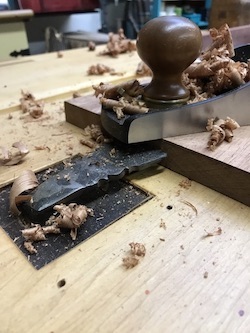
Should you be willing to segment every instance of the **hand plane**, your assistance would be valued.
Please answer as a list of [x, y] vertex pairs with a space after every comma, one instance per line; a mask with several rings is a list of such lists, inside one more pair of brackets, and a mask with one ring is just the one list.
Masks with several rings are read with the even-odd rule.
[[[220, 95], [198, 103], [186, 104], [189, 97], [189, 93], [182, 83], [181, 77], [183, 72], [200, 54], [202, 37], [199, 29], [194, 23], [183, 17], [160, 17], [148, 22], [139, 33], [137, 43], [138, 52], [143, 61], [147, 63], [153, 72], [152, 81], [145, 87], [143, 97], [150, 110], [146, 114], [125, 115], [123, 119], [118, 119], [115, 113], [110, 109], [102, 108], [101, 121], [103, 128], [113, 137], [119, 141], [114, 144], [118, 155], [114, 157], [110, 156], [111, 145], [105, 145], [92, 155], [93, 164], [88, 156], [80, 160], [73, 170], [65, 170], [59, 175], [60, 179], [53, 177], [39, 186], [33, 193], [33, 200], [28, 209], [33, 215], [41, 213], [49, 209], [58, 202], [63, 202], [74, 199], [75, 195], [113, 179], [120, 179], [124, 174], [150, 166], [163, 160], [167, 155], [159, 149], [152, 149], [143, 142], [155, 140], [167, 137], [204, 131], [208, 118], [217, 117], [221, 118], [232, 117], [241, 125], [250, 124], [250, 113], [248, 109], [248, 94], [250, 87], [249, 82], [237, 88]], [[235, 50], [235, 61], [246, 61], [250, 55], [250, 46], [246, 45]], [[64, 176], [70, 172], [70, 180], [66, 181]]]
[[[182, 17], [163, 17], [150, 20], [141, 30], [138, 35], [137, 44], [138, 53], [142, 60], [149, 66], [153, 73], [152, 81], [145, 87], [143, 98], [150, 111], [143, 114], [126, 115], [119, 120], [112, 110], [102, 107], [101, 122], [105, 130], [117, 139], [125, 143], [135, 143], [188, 134], [204, 132], [209, 118], [223, 118], [230, 117], [234, 119], [241, 125], [250, 125], [249, 100], [250, 82], [245, 83], [236, 88], [206, 100], [190, 104], [186, 103], [188, 99], [188, 93], [181, 81], [182, 72], [199, 56], [201, 49], [201, 34], [199, 28], [190, 21]], [[250, 45], [245, 45], [235, 49], [233, 60], [247, 63], [250, 56]]]

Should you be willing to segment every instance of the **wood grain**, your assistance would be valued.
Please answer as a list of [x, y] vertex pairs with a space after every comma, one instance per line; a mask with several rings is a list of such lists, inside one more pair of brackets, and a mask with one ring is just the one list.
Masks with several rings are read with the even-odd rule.
[[221, 193], [250, 206], [250, 148], [249, 144], [250, 132], [250, 126], [245, 126], [235, 130], [233, 141], [230, 143], [224, 142], [213, 151], [211, 151], [206, 148], [209, 136], [209, 133], [201, 133], [165, 139], [163, 143], [163, 149], [168, 153], [168, 157], [163, 163], [167, 168], [185, 176]]
[[[236, 130], [234, 134], [234, 140], [230, 143], [224, 142], [213, 152], [207, 149], [207, 144], [210, 133], [206, 132], [169, 138], [164, 140], [162, 145], [162, 149], [167, 152], [168, 156], [162, 164], [169, 169], [232, 198], [250, 206], [250, 148], [249, 144], [250, 132], [250, 126], [245, 126]], [[65, 103], [66, 119], [71, 123], [82, 128], [92, 124], [100, 124], [100, 119], [101, 108], [97, 99], [93, 96], [89, 95], [84, 97], [77, 98]]]
[[[0, 232], [0, 298], [3, 305], [0, 315], [2, 333], [17, 332], [21, 333], [34, 332], [102, 332], [162, 332], [166, 331], [180, 333], [185, 332], [247, 332], [250, 324], [250, 307], [249, 303], [250, 291], [250, 276], [248, 267], [250, 236], [250, 208], [194, 182], [186, 189], [179, 185], [188, 180], [183, 177], [164, 168], [149, 170], [132, 175], [131, 181], [153, 193], [156, 197], [86, 242], [81, 244], [51, 264], [38, 271], [33, 268], [1, 229]], [[143, 242], [146, 247], [146, 255], [134, 269], [126, 270], [122, 265], [122, 258], [128, 254], [130, 241]], [[215, 231], [219, 226], [222, 230], [222, 235], [206, 238], [207, 232]], [[63, 278], [67, 284], [59, 289], [58, 284]], [[197, 215], [186, 202], [191, 203], [198, 211]], [[165, 222], [166, 229], [159, 226]], [[170, 204], [174, 208], [166, 209]]]
[[[37, 272], [1, 228], [0, 231], [0, 331], [4, 333], [40, 333], [49, 332], [59, 333], [94, 332], [105, 333], [118, 332], [125, 333], [192, 332], [221, 333], [248, 332], [250, 325], [250, 273], [249, 269], [250, 219], [250, 208], [217, 192], [162, 167], [158, 167], [131, 175], [128, 180], [154, 194], [154, 198], [100, 233]], [[55, 66], [63, 59], [57, 59], [55, 54], [33, 57], [35, 65], [29, 63], [15, 64], [17, 79], [10, 69], [2, 71], [1, 82], [8, 82], [8, 89], [1, 86], [0, 116], [1, 130], [1, 145], [10, 145], [17, 139], [26, 139], [32, 152], [32, 158], [13, 168], [0, 169], [1, 184], [12, 178], [24, 168], [42, 168], [56, 160], [68, 157], [65, 146], [72, 134], [75, 143], [82, 130], [70, 124], [66, 124], [61, 106], [66, 96], [70, 97], [77, 81], [83, 92], [88, 89], [89, 78], [80, 74], [81, 50], [74, 50], [65, 53], [64, 66]], [[37, 97], [46, 98], [46, 110], [51, 117], [44, 122], [25, 123], [21, 113], [18, 109], [20, 89], [29, 88]], [[125, 270], [122, 265], [122, 258], [127, 255], [131, 241], [145, 243], [147, 254], [134, 269]], [[47, 144], [52, 151], [32, 151], [35, 144]], [[206, 238], [207, 232], [215, 232], [219, 226], [222, 231], [221, 235]], [[127, 69], [123, 56], [117, 63], [117, 67]], [[9, 103], [13, 104], [12, 120], [7, 118], [10, 111]], [[92, 55], [85, 53], [87, 63], [92, 63]], [[74, 148], [76, 153], [81, 147], [77, 144]], [[64, 287], [59, 287], [63, 278], [65, 282]], [[237, 138], [237, 131], [230, 148]], [[69, 74], [72, 63], [73, 75]]]

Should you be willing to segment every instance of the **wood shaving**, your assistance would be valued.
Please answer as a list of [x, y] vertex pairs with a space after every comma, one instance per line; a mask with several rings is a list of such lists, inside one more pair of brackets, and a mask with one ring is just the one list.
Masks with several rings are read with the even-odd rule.
[[148, 112], [149, 110], [150, 109], [144, 106], [136, 105], [134, 105], [132, 104], [123, 100], [116, 101], [116, 100], [104, 98], [105, 97], [101, 97], [100, 100], [100, 101], [105, 108], [112, 109], [116, 114], [117, 112], [117, 108], [121, 110], [123, 113], [132, 115], [133, 114], [144, 114]]
[[36, 248], [34, 247], [33, 242], [44, 241], [46, 240], [46, 234], [60, 234], [60, 229], [56, 226], [58, 225], [53, 224], [49, 226], [42, 227], [39, 223], [34, 225], [32, 224], [30, 228], [27, 228], [21, 231], [22, 235], [23, 236], [25, 240], [24, 242], [24, 246], [27, 251], [32, 254], [36, 254], [37, 252]]
[[31, 241], [25, 241], [24, 244], [25, 249], [31, 254], [36, 254], [37, 252], [36, 248], [34, 246]]
[[46, 237], [42, 227], [38, 224], [36, 224], [36, 225], [30, 228], [29, 228], [22, 230], [21, 229], [22, 235], [26, 241], [42, 241], [46, 239]]
[[23, 113], [28, 113], [31, 117], [36, 118], [40, 118], [43, 114], [44, 107], [44, 103], [41, 101], [37, 101], [33, 95], [29, 92], [27, 92], [21, 91], [22, 96], [20, 99], [21, 107], [21, 111], [22, 109]]
[[222, 234], [222, 230], [221, 227], [218, 227], [218, 229], [212, 232], [207, 232], [205, 229], [206, 235], [203, 237], [210, 237], [220, 235]]
[[2, 152], [2, 157], [0, 157], [0, 165], [10, 166], [19, 164], [29, 152], [29, 151], [25, 144], [19, 141], [12, 144], [12, 147], [18, 149], [18, 152], [13, 153], [5, 147], [0, 146], [0, 148]]
[[150, 77], [152, 76], [152, 72], [150, 68], [142, 61], [138, 64], [138, 66], [136, 70], [136, 75], [141, 77], [142, 76], [150, 76]]
[[75, 98], [82, 97], [81, 93], [78, 92], [78, 91], [74, 91], [76, 92], [73, 92], [72, 97]]
[[234, 130], [240, 127], [240, 125], [233, 119], [229, 117], [228, 116], [225, 120], [221, 119], [213, 119], [215, 118], [208, 119], [206, 129], [211, 132], [210, 135], [207, 145], [207, 148], [212, 151], [214, 151], [218, 145], [219, 146], [223, 141], [231, 142], [233, 138], [233, 130]]
[[123, 267], [124, 265], [126, 269], [130, 269], [133, 268], [139, 264], [139, 259], [135, 257], [127, 256], [129, 257], [125, 257], [122, 259], [123, 265]]
[[140, 261], [141, 260], [137, 257], [144, 257], [146, 253], [146, 249], [144, 245], [145, 244], [132, 242], [129, 244], [130, 248], [130, 254], [122, 259], [123, 267], [124, 265], [126, 269], [130, 269], [138, 265]]
[[32, 255], [38, 252], [33, 246], [33, 242], [43, 241], [46, 240], [46, 234], [57, 234], [61, 233], [60, 228], [71, 229], [70, 234], [72, 239], [75, 240], [77, 235], [77, 230], [86, 220], [89, 215], [93, 216], [93, 210], [82, 205], [78, 205], [74, 203], [67, 205], [63, 204], [57, 205], [53, 208], [60, 214], [58, 216], [52, 215], [46, 222], [44, 227], [39, 224], [32, 224], [31, 227], [25, 229], [21, 231], [22, 235], [25, 239], [24, 246]]
[[38, 185], [38, 181], [36, 177], [34, 172], [30, 170], [24, 170], [21, 175], [17, 178], [15, 180], [12, 186], [10, 193], [10, 211], [15, 215], [20, 215], [21, 212], [17, 209], [17, 204], [22, 202], [29, 201], [32, 199], [32, 195], [27, 194], [27, 192], [37, 187]]
[[187, 189], [189, 189], [190, 188], [192, 184], [191, 180], [187, 179], [182, 180], [178, 185], [182, 188]]
[[117, 57], [119, 54], [124, 53], [131, 52], [136, 50], [136, 46], [134, 42], [132, 42], [129, 38], [128, 40], [124, 34], [124, 33], [123, 29], [119, 29], [117, 33], [118, 34], [113, 33], [109, 33], [109, 40], [107, 44], [106, 45], [106, 49], [99, 54], [102, 55], [108, 55], [112, 57]]
[[78, 205], [74, 203], [70, 203], [68, 206], [64, 204], [56, 205], [54, 206], [54, 210], [60, 214], [55, 218], [55, 222], [58, 227], [61, 228], [71, 229], [71, 233], [70, 233], [73, 240], [75, 240], [77, 235], [77, 230], [86, 220], [89, 215], [93, 215], [93, 210], [83, 205]]
[[91, 40], [88, 44], [88, 50], [91, 51], [95, 51], [96, 47], [96, 44], [92, 41]]
[[142, 256], [144, 257], [146, 253], [146, 249], [144, 245], [145, 244], [139, 243], [135, 243], [133, 242], [129, 244], [131, 248], [131, 253], [134, 255], [138, 256]]
[[114, 69], [110, 67], [103, 64], [96, 64], [98, 65], [93, 65], [88, 68], [87, 73], [89, 75], [102, 75], [106, 73], [110, 73], [114, 72]]
[[57, 58], [61, 58], [65, 55], [60, 51], [58, 51], [57, 54]]
[[188, 206], [195, 212], [196, 216], [198, 215], [198, 211], [196, 207], [191, 203], [188, 201], [184, 200], [180, 200], [181, 202]]
[[40, 145], [42, 146], [34, 146], [34, 149], [39, 151], [40, 150], [48, 150], [50, 153], [51, 150], [48, 146], [44, 145]]
[[95, 144], [92, 140], [84, 139], [86, 138], [81, 138], [79, 141], [81, 144], [86, 146], [92, 149], [95, 148], [96, 145]]
[[117, 85], [115, 85], [108, 83], [106, 84], [102, 82], [97, 86], [95, 85], [92, 86], [95, 92], [94, 95], [97, 97], [102, 96], [109, 99], [117, 99], [122, 96], [119, 92], [119, 91], [124, 93], [125, 92], [128, 96], [133, 97], [137, 97], [143, 94], [144, 89], [138, 80], [130, 80]]
[[110, 141], [110, 138], [105, 137], [102, 131], [100, 126], [95, 124], [91, 124], [84, 128], [82, 135], [86, 137], [85, 138], [81, 138], [80, 141], [80, 143], [92, 149], [96, 148], [99, 144]]
[[190, 92], [190, 99], [188, 103], [192, 103], [202, 101], [220, 94], [235, 88], [249, 81], [250, 73], [248, 64], [243, 62], [236, 62], [231, 59], [234, 55], [234, 48], [231, 34], [228, 25], [224, 23], [218, 30], [214, 28], [209, 30], [212, 41], [211, 46], [204, 52], [200, 56], [192, 65], [188, 67], [183, 75], [183, 82]]

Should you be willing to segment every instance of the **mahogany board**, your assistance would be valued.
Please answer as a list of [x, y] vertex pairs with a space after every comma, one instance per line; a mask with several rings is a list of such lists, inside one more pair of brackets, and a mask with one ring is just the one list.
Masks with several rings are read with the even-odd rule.
[[[245, 126], [235, 130], [233, 141], [229, 143], [224, 142], [213, 151], [207, 150], [207, 143], [209, 136], [209, 132], [204, 132], [195, 134], [166, 138], [162, 142], [162, 149], [167, 152], [168, 157], [164, 160], [162, 164], [169, 169], [225, 195], [250, 207], [250, 147], [249, 143], [250, 137], [250, 126]], [[82, 128], [95, 123], [100, 124], [100, 119], [101, 107], [97, 98], [93, 96], [83, 96], [65, 102], [65, 106], [66, 120], [75, 125]]]

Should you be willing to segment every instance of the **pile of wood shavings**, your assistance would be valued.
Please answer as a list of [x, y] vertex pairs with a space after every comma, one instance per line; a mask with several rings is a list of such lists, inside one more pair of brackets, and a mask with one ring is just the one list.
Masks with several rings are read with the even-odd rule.
[[95, 124], [92, 124], [84, 128], [84, 130], [82, 134], [83, 136], [84, 137], [80, 139], [80, 143], [92, 149], [94, 149], [98, 147], [101, 144], [105, 142], [110, 142], [111, 140], [111, 138], [109, 138], [105, 137], [102, 131], [100, 126]]
[[[213, 28], [209, 30], [212, 41], [211, 45], [206, 51], [202, 52], [198, 59], [185, 70], [182, 77], [183, 83], [190, 92], [190, 98], [188, 104], [193, 103], [200, 102], [236, 88], [250, 80], [250, 60], [248, 63], [235, 61], [231, 58], [235, 55], [233, 42], [230, 30], [228, 25], [224, 24], [219, 29]], [[136, 71], [136, 75], [141, 76], [152, 76], [152, 72], [146, 64], [140, 61]]]
[[230, 30], [227, 24], [224, 24], [218, 29], [213, 28], [209, 30], [212, 41], [211, 46], [204, 52], [200, 56], [192, 65], [187, 68], [183, 76], [183, 82], [190, 92], [190, 98], [189, 103], [198, 102], [218, 95], [236, 88], [250, 80], [250, 63], [235, 61], [231, 58], [235, 55], [234, 50], [233, 42]]
[[212, 118], [208, 120], [207, 126], [206, 129], [211, 132], [209, 140], [207, 146], [209, 150], [214, 151], [216, 147], [222, 143], [223, 141], [230, 142], [232, 141], [234, 134], [233, 136], [233, 131], [241, 126], [233, 119], [229, 117], [228, 116], [225, 120], [221, 119], [216, 119]]
[[113, 68], [110, 67], [103, 64], [96, 64], [98, 65], [94, 65], [90, 66], [87, 72], [88, 75], [102, 75], [106, 73], [110, 73], [111, 74], [115, 72]]
[[52, 215], [46, 223], [46, 226], [42, 226], [39, 224], [32, 224], [30, 228], [27, 228], [21, 231], [24, 238], [24, 247], [32, 254], [38, 253], [34, 246], [32, 242], [45, 241], [46, 239], [46, 234], [59, 234], [61, 228], [66, 229], [70, 229], [70, 235], [73, 241], [77, 236], [77, 231], [81, 226], [86, 221], [88, 216], [93, 216], [93, 210], [83, 205], [78, 205], [75, 203], [71, 203], [68, 205], [62, 204], [54, 206], [54, 210], [59, 214], [56, 216]]
[[124, 35], [124, 33], [123, 29], [119, 29], [117, 33], [118, 34], [113, 33], [109, 33], [109, 40], [106, 46], [106, 49], [99, 54], [102, 55], [108, 55], [112, 57], [117, 57], [119, 54], [124, 53], [131, 52], [136, 50], [136, 46], [134, 42], [133, 42]]
[[149, 109], [146, 106], [144, 101], [142, 101], [141, 97], [143, 93], [143, 88], [140, 84], [138, 80], [132, 80], [116, 85], [100, 83], [99, 86], [92, 86], [95, 91], [95, 96], [100, 97], [100, 101], [104, 107], [113, 110], [116, 114], [118, 119], [124, 118], [125, 114], [130, 114], [147, 113]]
[[144, 257], [146, 253], [146, 249], [144, 245], [145, 244], [132, 242], [128, 245], [130, 245], [130, 254], [122, 259], [123, 265], [126, 269], [130, 269], [138, 265], [140, 261], [139, 257]]

